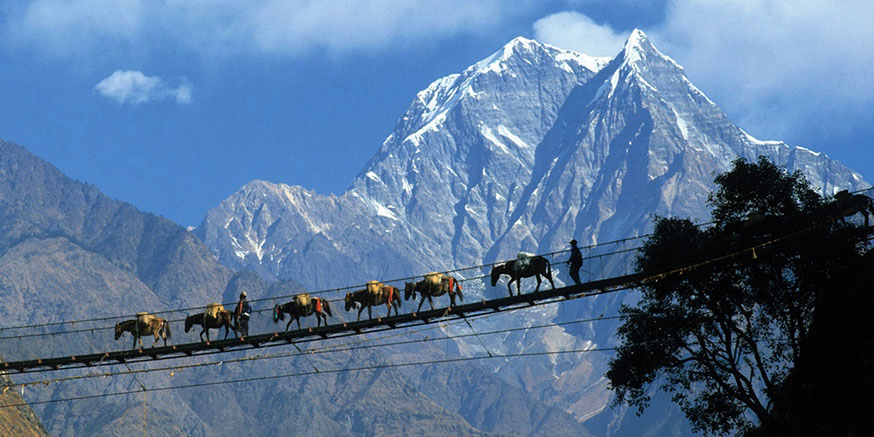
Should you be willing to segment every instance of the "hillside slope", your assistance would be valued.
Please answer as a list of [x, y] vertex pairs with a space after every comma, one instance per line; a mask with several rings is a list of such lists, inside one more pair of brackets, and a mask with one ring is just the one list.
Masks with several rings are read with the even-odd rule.
[[[198, 238], [176, 224], [102, 195], [95, 187], [70, 180], [53, 167], [17, 145], [0, 141], [0, 310], [6, 315], [0, 328], [0, 354], [12, 361], [131, 348], [131, 336], [114, 341], [112, 329], [116, 319], [55, 326], [55, 336], [18, 338], [14, 326], [99, 318], [186, 308], [191, 310], [162, 314], [172, 322], [172, 344], [199, 341], [197, 330], [185, 334], [181, 319], [212, 301], [232, 302], [243, 288], [254, 298], [268, 299], [304, 291], [292, 281], [267, 282], [247, 272], [235, 273], [219, 264]], [[539, 408], [520, 416], [514, 411], [534, 400], [476, 366], [458, 366], [464, 373], [505, 395], [482, 400], [480, 405], [490, 411], [489, 417], [467, 419], [425, 395], [407, 373], [385, 369], [342, 372], [342, 368], [370, 368], [393, 362], [385, 352], [363, 350], [269, 360], [265, 359], [179, 371], [165, 371], [136, 375], [127, 371], [158, 366], [154, 363], [117, 365], [99, 370], [121, 372], [116, 376], [31, 385], [25, 391], [26, 401], [50, 401], [90, 395], [130, 392], [134, 394], [40, 404], [34, 409], [51, 435], [124, 435], [145, 430], [151, 435], [224, 435], [228, 433], [276, 434], [296, 430], [348, 435], [427, 433], [474, 436], [511, 432], [531, 433], [547, 415], [555, 432], [580, 435], [587, 432], [568, 415]], [[267, 319], [274, 299], [257, 303], [253, 327], [263, 333], [278, 328]], [[171, 361], [168, 365], [241, 357], [241, 352], [228, 355]], [[13, 375], [14, 382], [54, 380], [50, 374]], [[265, 377], [267, 381], [214, 385], [218, 382]], [[293, 376], [311, 372], [314, 365], [331, 372], [305, 377]], [[94, 369], [63, 372], [63, 376], [84, 374]], [[192, 386], [184, 390], [156, 390], [177, 385]]]

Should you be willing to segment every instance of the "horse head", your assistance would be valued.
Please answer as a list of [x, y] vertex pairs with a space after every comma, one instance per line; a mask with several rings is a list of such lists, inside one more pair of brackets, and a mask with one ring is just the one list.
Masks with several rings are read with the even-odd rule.
[[190, 315], [186, 317], [185, 321], [185, 325], [184, 329], [186, 333], [188, 333], [194, 324], [194, 319], [195, 319], [197, 315]]
[[506, 264], [504, 263], [494, 265], [490, 273], [491, 281], [491, 286], [495, 286], [500, 278], [501, 274], [503, 274], [506, 266]]
[[284, 314], [280, 305], [276, 304], [274, 304], [273, 313], [273, 319], [274, 323], [278, 323], [281, 320], [285, 321], [284, 320]]
[[416, 290], [415, 283], [407, 282], [405, 282], [404, 289], [404, 300], [415, 299], [416, 299]]
[[118, 340], [121, 336], [123, 332], [123, 331], [121, 328], [121, 324], [120, 322], [115, 324], [115, 340]]
[[354, 300], [351, 292], [346, 294], [345, 299], [345, 309], [346, 311], [350, 311], [350, 309], [357, 309], [357, 304], [355, 300]]

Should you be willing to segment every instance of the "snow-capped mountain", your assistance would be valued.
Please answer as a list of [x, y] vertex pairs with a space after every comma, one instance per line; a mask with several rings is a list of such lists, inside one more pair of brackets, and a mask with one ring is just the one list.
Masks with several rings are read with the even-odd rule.
[[819, 153], [775, 141], [758, 141], [733, 124], [718, 106], [688, 81], [679, 65], [656, 49], [641, 30], [633, 31], [622, 51], [613, 59], [595, 58], [519, 38], [462, 72], [438, 79], [417, 95], [392, 132], [344, 194], [323, 196], [301, 187], [254, 180], [210, 211], [196, 231], [222, 263], [234, 268], [250, 268], [268, 276], [291, 278], [313, 289], [344, 285], [374, 277], [395, 277], [511, 257], [520, 250], [543, 252], [564, 248], [571, 237], [592, 243], [646, 232], [653, 214], [705, 218], [704, 201], [716, 174], [727, 170], [735, 157], [766, 156], [792, 170], [801, 169], [813, 184], [829, 195], [839, 188], [853, 188], [863, 184], [861, 176]]
[[[268, 275], [297, 278], [312, 288], [334, 287], [372, 278], [449, 268], [457, 263], [478, 261], [502, 231], [507, 210], [515, 207], [523, 188], [528, 184], [537, 147], [552, 126], [568, 94], [593, 76], [609, 59], [595, 58], [517, 38], [493, 55], [460, 73], [439, 79], [418, 94], [395, 128], [346, 193], [340, 196], [321, 196], [302, 188], [257, 181], [250, 183], [211, 211], [196, 230], [221, 261], [235, 268], [248, 267]], [[315, 271], [337, 271], [345, 274], [315, 275]], [[487, 217], [499, 220], [491, 224]]]
[[[520, 38], [462, 72], [439, 79], [418, 93], [391, 133], [344, 194], [324, 196], [299, 187], [254, 180], [210, 211], [196, 231], [222, 263], [234, 269], [249, 268], [267, 277], [290, 278], [314, 290], [362, 283], [371, 279], [391, 279], [513, 258], [520, 250], [542, 253], [565, 249], [571, 237], [589, 244], [648, 233], [654, 214], [708, 220], [705, 199], [714, 186], [713, 177], [729, 169], [733, 159], [763, 155], [792, 171], [798, 169], [824, 194], [867, 186], [860, 175], [822, 154], [776, 141], [759, 141], [743, 131], [686, 78], [682, 67], [656, 49], [642, 31], [634, 30], [620, 53], [612, 59], [595, 58]], [[603, 375], [605, 355], [590, 354], [583, 358], [501, 363], [495, 370], [504, 378], [559, 405], [583, 422], [604, 409], [609, 398]], [[555, 329], [536, 334], [541, 349], [579, 348], [609, 341], [610, 334]], [[603, 313], [619, 302], [594, 300], [572, 307], [573, 317]], [[518, 336], [508, 336], [487, 346], [505, 350], [524, 348]], [[524, 314], [531, 320], [555, 320], [556, 308]]]

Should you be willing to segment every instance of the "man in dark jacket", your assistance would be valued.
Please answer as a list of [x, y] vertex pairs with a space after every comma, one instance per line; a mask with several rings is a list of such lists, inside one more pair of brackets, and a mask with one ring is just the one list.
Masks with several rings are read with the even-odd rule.
[[240, 301], [236, 304], [234, 314], [236, 321], [238, 335], [242, 337], [248, 336], [248, 321], [252, 310], [250, 305], [246, 299], [247, 295], [246, 291], [242, 291], [240, 295]]
[[577, 286], [581, 283], [579, 275], [579, 271], [583, 264], [583, 258], [580, 250], [577, 245], [577, 241], [573, 238], [570, 242], [571, 246], [571, 253], [570, 258], [567, 263], [569, 264], [569, 275]]

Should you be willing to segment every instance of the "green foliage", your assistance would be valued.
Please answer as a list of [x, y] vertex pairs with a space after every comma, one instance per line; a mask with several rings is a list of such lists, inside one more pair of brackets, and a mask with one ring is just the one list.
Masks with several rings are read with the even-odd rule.
[[653, 276], [643, 283], [643, 296], [637, 307], [623, 307], [624, 323], [617, 332], [622, 342], [607, 374], [616, 395], [616, 403], [628, 403], [641, 411], [648, 406], [650, 387], [658, 383], [683, 410], [696, 430], [719, 434], [753, 429], [753, 416], [766, 434], [780, 434], [788, 429], [773, 395], [781, 388], [802, 351], [820, 295], [840, 286], [841, 279], [849, 275], [860, 257], [860, 246], [846, 234], [849, 226], [823, 218], [824, 204], [799, 173], [788, 174], [762, 157], [756, 164], [737, 159], [732, 170], [714, 179], [719, 187], [709, 198], [715, 225], [705, 229], [683, 219], [657, 218], [653, 234], [642, 249], [637, 261], [638, 269]]
[[799, 171], [789, 174], [762, 156], [755, 164], [742, 159], [735, 160], [731, 171], [717, 176], [714, 180], [720, 188], [709, 196], [709, 201], [713, 208], [713, 220], [718, 223], [725, 224], [745, 219], [749, 212], [758, 211], [788, 220], [798, 219], [813, 212], [818, 212], [822, 207], [822, 198], [810, 188], [804, 176]]

